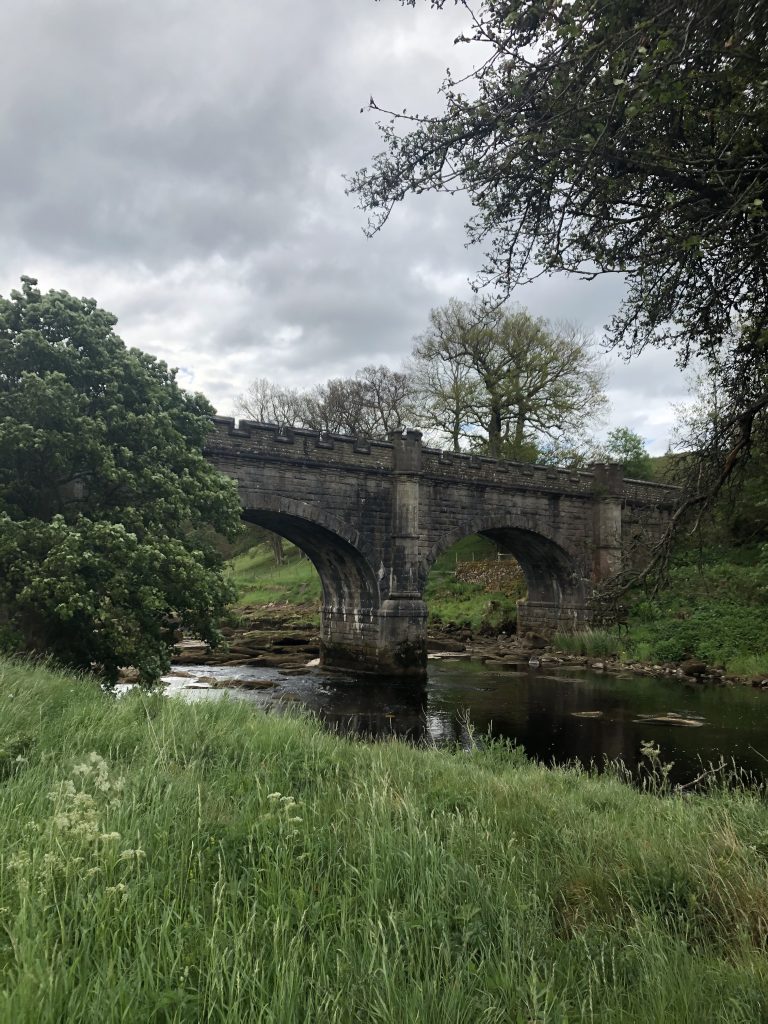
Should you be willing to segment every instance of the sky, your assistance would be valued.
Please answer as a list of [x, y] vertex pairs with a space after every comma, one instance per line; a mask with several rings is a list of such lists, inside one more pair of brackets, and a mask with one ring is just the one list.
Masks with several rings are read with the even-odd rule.
[[[426, 2], [404, 8], [395, 0], [135, 0], [3, 0], [2, 22], [5, 45], [0, 80], [0, 294], [7, 295], [23, 273], [38, 278], [40, 286], [92, 297], [117, 316], [120, 337], [178, 367], [182, 386], [203, 392], [223, 415], [232, 414], [237, 396], [257, 377], [304, 388], [372, 363], [398, 368], [427, 324], [430, 309], [454, 297], [468, 300], [482, 254], [465, 246], [464, 223], [469, 211], [462, 197], [419, 195], [400, 205], [380, 235], [364, 236], [366, 216], [345, 193], [345, 179], [382, 148], [373, 113], [361, 112], [372, 95], [381, 106], [424, 113], [442, 109], [438, 89], [447, 68], [467, 71], [480, 54], [452, 42], [466, 24], [466, 14], [451, 7], [435, 13]], [[686, 398], [687, 384], [668, 352], [650, 351], [628, 364], [608, 354], [610, 414], [601, 431], [622, 424], [640, 433], [652, 454], [665, 451], [674, 419], [673, 405]], [[622, 282], [614, 277], [586, 283], [556, 275], [517, 291], [514, 298], [537, 316], [578, 321], [599, 341], [602, 328], [621, 301]]]

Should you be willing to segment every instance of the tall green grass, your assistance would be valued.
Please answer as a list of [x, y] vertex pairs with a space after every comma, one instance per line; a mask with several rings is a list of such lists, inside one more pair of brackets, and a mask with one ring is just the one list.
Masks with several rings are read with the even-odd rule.
[[585, 628], [573, 633], [559, 631], [554, 634], [552, 643], [556, 650], [566, 653], [583, 656], [602, 657], [612, 657], [620, 655], [626, 649], [627, 641], [619, 636], [616, 631], [592, 628]]
[[232, 701], [188, 704], [139, 691], [119, 700], [100, 693], [93, 681], [0, 662], [0, 1020], [5, 1024], [110, 1024], [114, 1022], [350, 1022], [640, 1023], [765, 1021], [768, 995], [768, 810], [763, 795], [738, 789], [682, 798], [637, 792], [613, 776], [594, 777], [580, 770], [551, 770], [526, 762], [520, 751], [498, 743], [467, 753], [415, 749], [397, 742], [368, 746], [329, 735], [314, 721], [260, 714]]

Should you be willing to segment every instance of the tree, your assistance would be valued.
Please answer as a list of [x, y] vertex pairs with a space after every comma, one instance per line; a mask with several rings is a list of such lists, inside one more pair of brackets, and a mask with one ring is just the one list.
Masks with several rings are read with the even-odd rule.
[[235, 411], [256, 422], [275, 423], [291, 426], [297, 426], [302, 417], [303, 409], [302, 395], [292, 389], [279, 387], [266, 378], [256, 378], [245, 392], [238, 396], [235, 402]]
[[[472, 367], [454, 351], [454, 326], [449, 312], [456, 306], [456, 300], [452, 300], [443, 310], [435, 309], [430, 312], [430, 326], [427, 332], [417, 339], [409, 366], [409, 373], [414, 393], [414, 422], [426, 431], [427, 438], [440, 446], [447, 441], [454, 452], [459, 452], [471, 429], [472, 410], [476, 404], [480, 385]], [[463, 316], [460, 308], [455, 308], [456, 317], [461, 322]]]
[[231, 537], [239, 527], [239, 508], [235, 486], [207, 463], [202, 453], [213, 409], [202, 396], [184, 393], [165, 364], [124, 344], [114, 332], [116, 318], [89, 299], [78, 299], [62, 291], [39, 292], [34, 279], [24, 276], [22, 290], [0, 299], [0, 641], [6, 649], [47, 653], [74, 667], [97, 666], [113, 681], [120, 665], [135, 665], [145, 682], [153, 680], [169, 665], [169, 627], [171, 622], [213, 642], [216, 638], [216, 623], [230, 594], [222, 563], [209, 538], [210, 526]]
[[[687, 0], [682, 5], [653, 0], [572, 0], [479, 0], [474, 14], [467, 0], [457, 0], [472, 16], [472, 31], [456, 41], [484, 47], [483, 57], [467, 80], [444, 82], [445, 110], [436, 116], [390, 115], [382, 129], [387, 150], [350, 179], [350, 190], [372, 214], [371, 231], [379, 229], [397, 202], [413, 191], [466, 192], [476, 211], [468, 226], [470, 240], [488, 246], [483, 278], [509, 290], [539, 272], [562, 270], [585, 277], [620, 272], [626, 275], [629, 294], [611, 326], [612, 339], [634, 351], [649, 343], [675, 346], [685, 360], [690, 353], [718, 351], [735, 317], [748, 326], [741, 342], [747, 349], [766, 346], [768, 279], [768, 77], [764, 71], [768, 8], [763, 0]], [[432, 7], [443, 8], [446, 0], [432, 0]]]
[[649, 480], [653, 475], [651, 458], [646, 448], [642, 437], [627, 427], [618, 427], [608, 433], [605, 444], [599, 448], [595, 455], [596, 460], [598, 456], [606, 461], [621, 463], [624, 469], [624, 475], [630, 479]]
[[392, 370], [383, 365], [377, 366], [370, 365], [358, 370], [352, 378], [335, 378], [304, 392], [279, 387], [263, 377], [258, 379], [236, 400], [236, 410], [254, 419], [333, 433], [380, 439], [386, 438], [388, 432], [404, 426], [412, 414], [411, 384], [407, 374]]
[[[764, 369], [768, 353], [768, 80], [765, 62], [768, 10], [765, 0], [686, 0], [681, 5], [652, 0], [478, 0], [474, 12], [468, 0], [455, 0], [469, 12], [472, 30], [456, 40], [484, 50], [472, 73], [460, 82], [448, 77], [443, 86], [444, 111], [434, 116], [397, 114], [370, 103], [389, 118], [382, 128], [386, 150], [349, 180], [349, 189], [370, 213], [369, 232], [380, 230], [396, 204], [409, 194], [430, 191], [467, 193], [475, 211], [467, 226], [469, 239], [487, 249], [479, 283], [490, 282], [505, 294], [538, 274], [560, 271], [586, 278], [620, 272], [627, 281], [627, 296], [608, 326], [608, 339], [633, 355], [647, 345], [671, 347], [684, 367], [696, 355], [719, 375], [724, 408], [717, 430], [699, 448], [698, 469], [690, 475], [693, 490], [673, 520], [668, 538], [691, 509], [707, 506], [750, 456], [754, 440], [764, 429], [768, 401]], [[441, 9], [447, 0], [431, 0], [431, 6]]]
[[[464, 302], [453, 299], [446, 306], [431, 310], [429, 329], [417, 341], [413, 355], [416, 379], [420, 381], [424, 424], [443, 427], [457, 451], [460, 437], [468, 438], [473, 447], [495, 458], [504, 457], [533, 462], [543, 444], [581, 435], [587, 423], [599, 415], [607, 402], [603, 390], [605, 372], [583, 336], [571, 325], [555, 326], [520, 309], [490, 305], [482, 301]], [[430, 396], [430, 383], [436, 387]]]

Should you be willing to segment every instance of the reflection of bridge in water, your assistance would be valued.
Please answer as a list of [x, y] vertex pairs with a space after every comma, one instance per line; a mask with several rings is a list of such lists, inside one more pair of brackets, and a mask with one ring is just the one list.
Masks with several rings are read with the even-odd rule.
[[396, 674], [423, 676], [426, 664], [426, 608], [421, 595], [434, 560], [461, 538], [480, 532], [517, 559], [526, 577], [529, 597], [517, 607], [520, 631], [577, 627], [589, 621], [588, 602], [592, 584], [615, 573], [629, 554], [636, 559], [659, 537], [677, 500], [675, 488], [622, 478], [621, 466], [595, 465], [586, 472], [499, 461], [423, 448], [419, 431], [393, 432], [385, 443], [262, 424], [217, 417], [206, 445], [207, 458], [220, 470], [237, 480], [245, 519], [285, 537], [303, 550], [314, 563], [323, 585], [321, 659], [325, 665]]

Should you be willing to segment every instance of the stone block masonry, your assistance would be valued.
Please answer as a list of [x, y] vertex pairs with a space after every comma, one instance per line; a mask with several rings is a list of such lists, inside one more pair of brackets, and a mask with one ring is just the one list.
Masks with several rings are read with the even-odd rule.
[[324, 666], [418, 677], [426, 672], [426, 609], [422, 594], [434, 559], [463, 537], [478, 533], [488, 536], [519, 562], [526, 579], [529, 598], [518, 606], [518, 629], [550, 632], [558, 628], [575, 629], [588, 623], [591, 586], [618, 571], [625, 559], [637, 557], [660, 537], [678, 500], [676, 488], [623, 479], [620, 466], [596, 465], [586, 472], [492, 460], [423, 448], [419, 431], [393, 432], [385, 442], [215, 417], [205, 453], [214, 466], [237, 481], [245, 519], [278, 533], [299, 546], [313, 562], [322, 581], [321, 660]]

